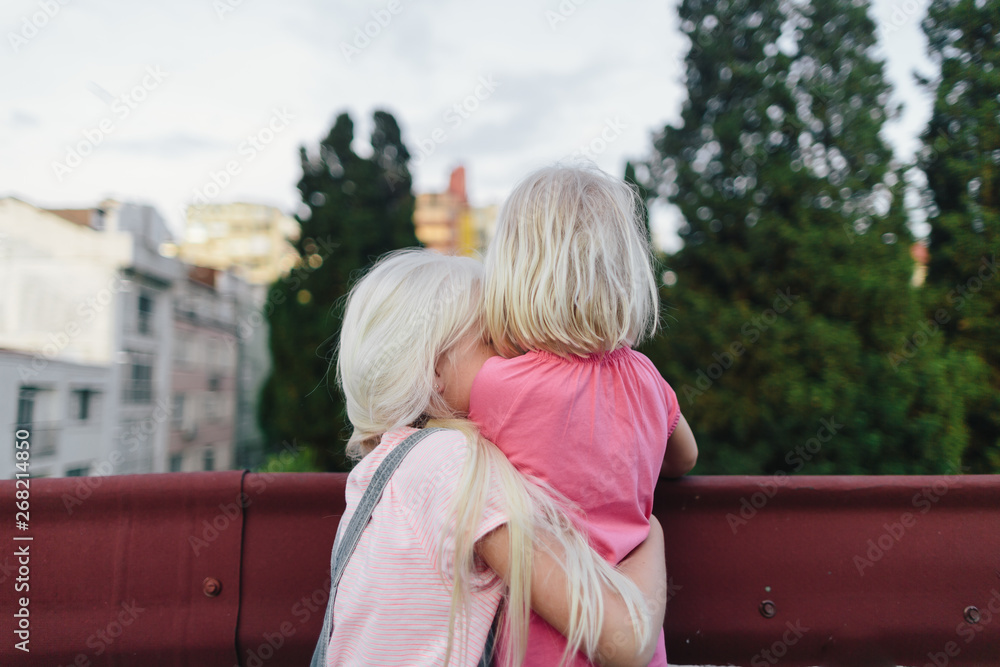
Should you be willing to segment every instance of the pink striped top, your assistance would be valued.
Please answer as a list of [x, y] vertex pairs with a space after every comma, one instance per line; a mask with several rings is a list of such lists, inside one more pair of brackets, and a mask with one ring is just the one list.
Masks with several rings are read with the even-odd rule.
[[[468, 447], [464, 434], [451, 430], [429, 435], [409, 452], [392, 476], [344, 572], [334, 605], [333, 628], [327, 666], [443, 666], [447, 639], [452, 580], [450, 568], [443, 572], [439, 567], [442, 530], [451, 528], [444, 542], [444, 563], [453, 564], [454, 523], [450, 505], [459, 481]], [[482, 563], [469, 605], [468, 644], [462, 647], [463, 624], [456, 624], [456, 643], [449, 665], [476, 666], [504, 589], [502, 580]], [[402, 428], [384, 434], [378, 447], [358, 463], [349, 476], [346, 491], [346, 510], [340, 521], [348, 523], [376, 469], [388, 452], [416, 429]], [[494, 474], [488, 503], [475, 535], [477, 540], [506, 522], [502, 491]]]

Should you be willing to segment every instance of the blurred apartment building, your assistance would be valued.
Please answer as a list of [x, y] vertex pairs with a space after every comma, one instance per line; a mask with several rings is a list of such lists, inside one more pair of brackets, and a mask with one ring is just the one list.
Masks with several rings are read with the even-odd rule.
[[[249, 394], [264, 381], [267, 363], [249, 363], [246, 347], [260, 342], [239, 337], [240, 322], [260, 322], [260, 294], [231, 273], [199, 271], [160, 251], [174, 242], [163, 218], [151, 207], [107, 200], [91, 209], [45, 210], [13, 198], [0, 198], [0, 423], [7, 429], [27, 428], [32, 434], [31, 476], [104, 475], [230, 467], [262, 450], [262, 437], [252, 414], [240, 414], [256, 408]], [[12, 454], [0, 458], [0, 476], [10, 478], [16, 463]], [[187, 359], [199, 359], [200, 369], [189, 371]]]
[[299, 234], [298, 223], [274, 207], [245, 203], [194, 205], [187, 207], [184, 238], [178, 249], [179, 257], [187, 263], [202, 267], [233, 271], [247, 282], [254, 285], [270, 285], [294, 266], [299, 256], [288, 239], [297, 239]]
[[[187, 208], [184, 238], [176, 248], [177, 255], [186, 263], [215, 271], [197, 274], [205, 285], [214, 280], [214, 288], [224, 293], [229, 289], [228, 275], [237, 276], [248, 284], [249, 299], [235, 299], [237, 370], [235, 389], [235, 439], [245, 445], [235, 449], [234, 467], [255, 467], [262, 462], [264, 447], [263, 437], [256, 422], [257, 398], [270, 369], [269, 333], [266, 318], [261, 315], [266, 303], [269, 286], [287, 274], [300, 258], [291, 241], [298, 239], [300, 230], [297, 222], [274, 207], [248, 203], [193, 205]], [[181, 468], [186, 470], [193, 466], [192, 460], [185, 457]], [[188, 429], [186, 437], [193, 438]]]
[[179, 281], [175, 290], [171, 420], [168, 469], [172, 472], [226, 469], [233, 467], [235, 451], [225, 444], [235, 442], [236, 386], [238, 367], [238, 343], [235, 327], [238, 294], [235, 288], [238, 284], [234, 276], [209, 268], [189, 267], [185, 278]]
[[[10, 197], [0, 200], [0, 233], [4, 234], [0, 266], [0, 346], [4, 351], [0, 364], [0, 420], [8, 429], [27, 428], [39, 446], [32, 448], [31, 469], [32, 476], [102, 473], [122, 474], [165, 470], [167, 437], [161, 425], [168, 418], [169, 372], [172, 284], [182, 275], [179, 263], [159, 255], [158, 246], [171, 236], [162, 218], [150, 207], [107, 201], [92, 209], [47, 211]], [[8, 478], [13, 470], [12, 456], [0, 459], [0, 474]]]
[[497, 205], [474, 208], [469, 203], [466, 190], [465, 168], [460, 166], [453, 170], [450, 176], [448, 189], [440, 193], [417, 194], [413, 219], [417, 239], [426, 246], [445, 254], [472, 255], [483, 252], [493, 236], [497, 215]]

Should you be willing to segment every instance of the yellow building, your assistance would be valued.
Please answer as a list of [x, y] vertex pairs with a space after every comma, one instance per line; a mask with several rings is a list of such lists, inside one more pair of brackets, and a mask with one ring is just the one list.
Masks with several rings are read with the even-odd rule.
[[289, 271], [296, 263], [298, 256], [289, 239], [297, 239], [300, 232], [298, 223], [275, 207], [245, 203], [192, 205], [187, 208], [187, 218], [184, 239], [177, 250], [181, 259], [190, 264], [222, 270], [233, 269], [236, 274], [251, 284], [270, 284]]
[[452, 171], [448, 188], [445, 192], [420, 194], [416, 197], [414, 215], [415, 232], [418, 240], [426, 246], [445, 254], [472, 255], [483, 252], [492, 235], [497, 213], [496, 205], [478, 208], [471, 207], [467, 199], [464, 167], [460, 166]]

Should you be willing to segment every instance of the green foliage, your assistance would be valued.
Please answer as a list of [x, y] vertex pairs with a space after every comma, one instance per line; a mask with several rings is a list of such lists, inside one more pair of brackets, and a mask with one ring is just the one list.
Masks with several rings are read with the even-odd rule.
[[940, 65], [940, 78], [923, 82], [935, 95], [932, 117], [924, 134], [919, 160], [927, 178], [929, 192], [930, 260], [927, 282], [929, 313], [943, 311], [949, 319], [941, 326], [949, 346], [980, 357], [988, 366], [988, 379], [966, 415], [971, 437], [966, 460], [975, 472], [1000, 472], [1000, 273], [996, 265], [1000, 241], [1000, 95], [1000, 5], [996, 2], [937, 0], [931, 3], [923, 23], [931, 57]]
[[379, 256], [393, 249], [418, 245], [412, 222], [414, 203], [407, 164], [410, 157], [394, 117], [379, 110], [375, 112], [370, 157], [361, 157], [353, 151], [354, 129], [349, 115], [341, 114], [314, 156], [300, 148], [302, 175], [298, 185], [306, 213], [298, 216], [302, 231], [296, 247], [302, 259], [293, 273], [270, 286], [268, 304], [273, 370], [261, 393], [260, 421], [270, 443], [295, 440], [314, 452], [313, 462], [323, 470], [346, 470], [350, 467], [343, 451], [350, 429], [340, 391], [334, 386], [336, 366], [331, 366], [342, 319], [344, 299], [353, 280]]
[[254, 472], [263, 473], [292, 472], [323, 472], [324, 470], [317, 461], [316, 449], [293, 446], [288, 448], [284, 448], [279, 452], [273, 452], [267, 455], [264, 461]]
[[945, 349], [910, 282], [913, 270], [900, 171], [879, 132], [892, 113], [883, 63], [874, 57], [874, 29], [865, 1], [819, 0], [809, 3], [685, 0], [680, 5], [681, 28], [693, 41], [686, 68], [689, 95], [679, 127], [668, 127], [655, 138], [654, 157], [634, 174], [651, 192], [679, 208], [686, 223], [680, 228], [684, 249], [662, 261], [679, 276], [676, 286], [660, 288], [669, 327], [644, 349], [674, 387], [700, 444], [699, 473], [912, 474], [958, 472], [967, 440], [964, 411], [979, 370], [973, 358]]

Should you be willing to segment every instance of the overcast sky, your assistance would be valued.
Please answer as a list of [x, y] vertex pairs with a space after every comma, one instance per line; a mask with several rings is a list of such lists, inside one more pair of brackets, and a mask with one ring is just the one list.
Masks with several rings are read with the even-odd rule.
[[[156, 205], [176, 231], [182, 229], [182, 207], [199, 193], [212, 202], [248, 201], [275, 205], [291, 214], [298, 203], [298, 146], [315, 147], [339, 112], [348, 111], [354, 119], [359, 152], [364, 153], [374, 109], [385, 109], [396, 115], [416, 163], [413, 168], [417, 192], [444, 189], [451, 167], [464, 163], [473, 204], [500, 202], [518, 178], [534, 168], [572, 155], [589, 145], [603, 151], [590, 154], [603, 169], [621, 176], [626, 159], [648, 155], [651, 132], [677, 120], [685, 93], [680, 73], [687, 40], [678, 33], [674, 2], [589, 0], [393, 2], [322, 3], [317, 0], [177, 0], [155, 4], [86, 0], [5, 0], [0, 11], [0, 196], [14, 196], [43, 207], [90, 207], [106, 196]], [[912, 83], [913, 69], [932, 74], [919, 24], [928, 0], [876, 0], [873, 12], [903, 117], [886, 132], [899, 157], [910, 158], [930, 110], [930, 99]], [[661, 244], [671, 246], [670, 216], [661, 216]]]

